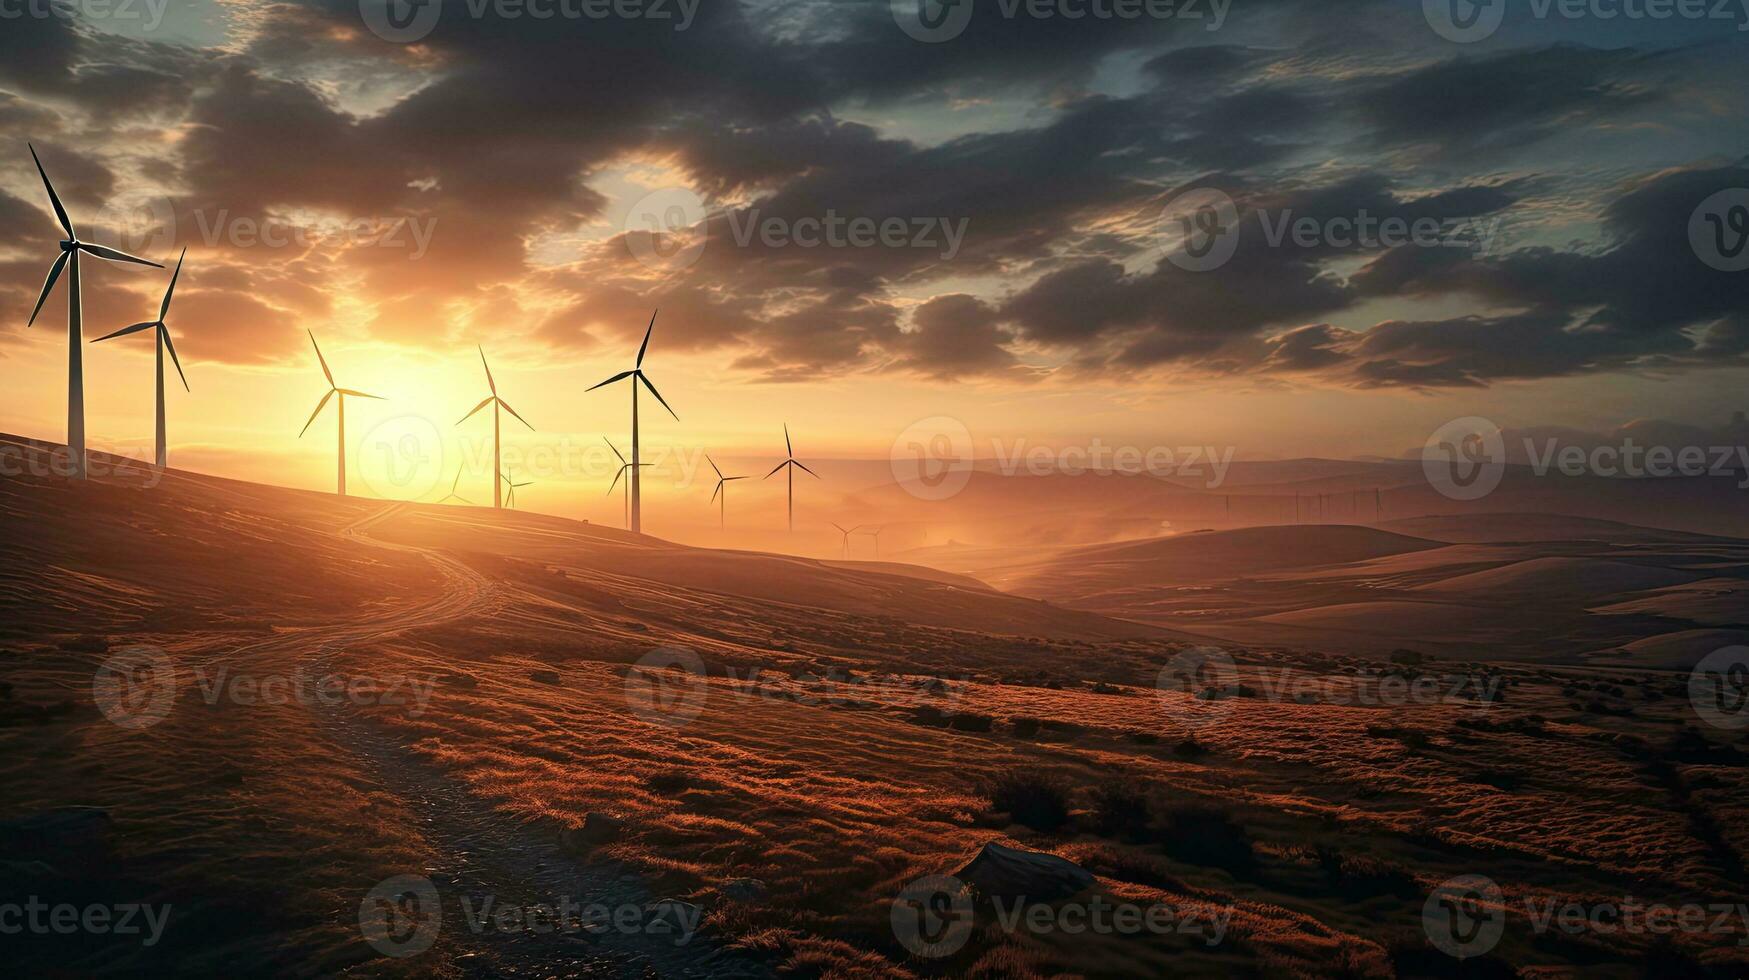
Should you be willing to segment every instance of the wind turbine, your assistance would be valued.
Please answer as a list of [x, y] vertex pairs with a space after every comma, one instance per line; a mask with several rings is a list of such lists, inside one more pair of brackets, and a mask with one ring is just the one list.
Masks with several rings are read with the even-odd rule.
[[788, 498], [789, 530], [793, 533], [794, 528], [793, 517], [793, 476], [794, 468], [798, 467], [818, 479], [819, 475], [794, 458], [793, 448], [786, 422], [785, 426], [786, 448], [787, 456], [785, 460], [772, 470], [764, 479], [768, 479], [779, 471], [789, 467], [788, 480]]
[[385, 400], [380, 397], [349, 389], [339, 389], [312, 333], [308, 331], [330, 389], [319, 403], [300, 435], [301, 439], [332, 398], [339, 396], [337, 403], [338, 419], [338, 495], [346, 496], [346, 453], [344, 400], [347, 396], [375, 400]]
[[875, 539], [875, 556], [878, 560], [880, 553], [880, 537], [884, 532], [885, 526], [877, 526], [866, 530], [863, 533], [870, 535]]
[[714, 503], [720, 495], [722, 499], [720, 506], [720, 527], [726, 528], [726, 483], [747, 479], [745, 476], [725, 476], [706, 453], [706, 458], [717, 475], [718, 479], [711, 499]]
[[[629, 471], [634, 471], [638, 468], [649, 466], [653, 464], [636, 464], [628, 463], [625, 458], [611, 442], [604, 437], [604, 441], [608, 444], [610, 449], [620, 461], [622, 465], [616, 472], [614, 479], [608, 492], [609, 497], [617, 487], [621, 479]], [[632, 481], [628, 479], [627, 483], [625, 510], [627, 527], [631, 525], [631, 491]]]
[[632, 455], [630, 481], [630, 531], [641, 534], [641, 516], [640, 443], [638, 387], [640, 381], [653, 394], [667, 411], [678, 421], [678, 417], [641, 369], [650, 341], [658, 311], [654, 312], [636, 360], [634, 369], [620, 373], [588, 389], [592, 391], [631, 378], [632, 398]]
[[519, 488], [525, 488], [534, 485], [532, 482], [514, 483], [511, 477], [500, 474], [500, 478], [504, 483], [508, 485], [509, 491], [506, 500], [506, 504], [509, 508], [514, 509], [515, 503], [515, 491]]
[[[458, 427], [463, 424], [488, 406], [492, 406], [494, 410], [494, 472], [502, 472], [501, 455], [501, 419], [500, 408], [509, 412], [533, 432], [535, 428], [498, 396], [494, 380], [482, 348], [480, 352], [483, 366], [485, 370], [491, 394], [458, 423]], [[494, 509], [503, 509], [504, 504], [501, 483], [494, 482]]]
[[439, 501], [439, 505], [446, 504], [452, 501], [458, 501], [465, 505], [472, 506], [472, 502], [465, 498], [459, 495], [459, 482], [465, 470], [465, 464], [459, 467], [452, 486], [451, 493]]
[[109, 248], [80, 241], [64, 207], [47, 176], [32, 146], [27, 143], [57, 218], [68, 238], [59, 243], [61, 254], [52, 266], [27, 327], [33, 325], [61, 273], [67, 271], [69, 361], [68, 366], [68, 411], [67, 434], [71, 478], [84, 479], [87, 473], [85, 445], [82, 355], [83, 342], [79, 252], [85, 252], [106, 260], [133, 263], [157, 268], [161, 265]]
[[861, 530], [862, 526], [860, 525], [847, 529], [833, 522], [828, 522], [841, 533], [841, 540], [843, 552], [843, 558], [847, 560], [849, 556], [848, 540], [851, 535]]
[[165, 320], [186, 254], [185, 248], [161, 303], [160, 317], [156, 320], [133, 325], [97, 339], [94, 343], [151, 329], [156, 331], [156, 465], [160, 470], [167, 467], [167, 453], [164, 370], [164, 356], [167, 349], [187, 392], [191, 391], [175, 351]]

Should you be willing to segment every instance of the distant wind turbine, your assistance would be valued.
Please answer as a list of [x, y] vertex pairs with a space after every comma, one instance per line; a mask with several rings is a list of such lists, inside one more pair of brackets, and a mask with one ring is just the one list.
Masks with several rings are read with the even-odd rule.
[[437, 503], [441, 505], [453, 501], [457, 501], [465, 505], [473, 506], [471, 501], [459, 495], [459, 482], [465, 470], [465, 464], [458, 467], [458, 471], [452, 484], [452, 492]]
[[162, 469], [167, 467], [166, 413], [165, 406], [165, 371], [164, 356], [167, 349], [187, 392], [190, 391], [186, 377], [181, 367], [165, 321], [186, 253], [184, 249], [161, 304], [160, 317], [155, 321], [134, 324], [92, 342], [96, 343], [150, 329], [156, 330], [156, 467]]
[[768, 479], [781, 470], [789, 468], [787, 476], [788, 484], [788, 507], [789, 529], [793, 534], [794, 526], [793, 503], [793, 476], [794, 468], [799, 468], [818, 479], [819, 475], [794, 458], [793, 446], [786, 422], [785, 427], [786, 448], [787, 458], [763, 478]]
[[[507, 403], [498, 396], [497, 389], [482, 347], [480, 353], [487, 378], [491, 394], [458, 423], [458, 427], [489, 406], [493, 406], [494, 436], [494, 472], [502, 472], [501, 455], [501, 415], [499, 409], [507, 411], [524, 424], [531, 432], [535, 429]], [[494, 509], [503, 509], [504, 505], [501, 483], [494, 482]]]
[[860, 525], [847, 529], [833, 522], [829, 522], [836, 529], [840, 532], [844, 559], [849, 559], [849, 549], [848, 540], [851, 535], [861, 530], [862, 526]]
[[338, 435], [338, 474], [337, 495], [346, 496], [345, 397], [384, 400], [380, 397], [354, 390], [338, 388], [312, 333], [308, 333], [330, 388], [318, 405], [300, 435], [301, 439], [330, 401], [338, 395], [337, 405], [338, 417], [337, 431]]
[[67, 272], [69, 362], [68, 367], [68, 408], [67, 439], [71, 478], [84, 479], [87, 473], [85, 444], [82, 351], [82, 309], [79, 252], [85, 252], [106, 260], [133, 263], [157, 268], [161, 265], [109, 248], [80, 241], [64, 207], [47, 176], [32, 146], [27, 143], [57, 218], [68, 238], [59, 243], [61, 254], [52, 266], [27, 327], [33, 324], [63, 270]]
[[[611, 442], [604, 437], [604, 441], [608, 444], [610, 449], [622, 464], [615, 474], [614, 478], [607, 495], [610, 496], [619, 485], [622, 478], [630, 471], [634, 471], [638, 468], [650, 466], [652, 464], [633, 464], [628, 462], [624, 456]], [[632, 481], [627, 478], [625, 496], [625, 519], [628, 530], [631, 525], [631, 493]]]
[[744, 476], [725, 476], [706, 453], [706, 459], [716, 473], [718, 479], [711, 499], [714, 503], [720, 496], [722, 500], [720, 507], [720, 527], [726, 528], [726, 483], [743, 480], [749, 478]]
[[506, 498], [506, 506], [513, 510], [515, 506], [515, 491], [520, 488], [524, 488], [535, 485], [531, 482], [517, 483], [513, 482], [511, 477], [500, 474], [500, 479], [508, 486], [509, 492]]
[[885, 531], [885, 526], [877, 526], [872, 528], [864, 530], [863, 533], [870, 535], [875, 539], [875, 556], [878, 560], [880, 553], [880, 537]]
[[636, 360], [634, 369], [620, 373], [588, 389], [592, 391], [627, 379], [631, 379], [632, 399], [632, 454], [630, 478], [630, 531], [641, 534], [641, 518], [640, 439], [638, 387], [640, 383], [647, 387], [663, 406], [678, 422], [678, 417], [641, 369], [650, 341], [658, 311], [654, 312]]

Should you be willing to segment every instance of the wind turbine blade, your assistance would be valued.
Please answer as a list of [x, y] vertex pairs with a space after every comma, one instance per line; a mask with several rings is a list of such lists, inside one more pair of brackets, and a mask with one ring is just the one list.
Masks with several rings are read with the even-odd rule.
[[612, 443], [604, 437], [604, 443], [608, 444], [610, 449], [623, 465], [627, 463], [626, 459]]
[[715, 502], [722, 491], [724, 486], [724, 481], [719, 480], [711, 498], [710, 497], [710, 502]]
[[337, 387], [333, 377], [314, 337], [313, 332], [307, 330], [318, 357], [319, 362], [331, 388]]
[[158, 322], [145, 322], [129, 326], [105, 336], [96, 339], [90, 342], [96, 343], [122, 336], [128, 335], [159, 326]]
[[642, 372], [636, 372], [637, 380], [633, 382], [641, 381], [644, 385], [670, 413], [675, 420], [679, 421], [677, 415], [668, 404], [660, 393]]
[[167, 316], [171, 303], [172, 298], [186, 254], [186, 247], [180, 256], [171, 282], [163, 299], [159, 320], [163, 321]]
[[40, 312], [52, 289], [69, 260], [72, 252], [63, 252], [53, 265], [48, 275], [27, 327], [34, 324], [34, 320]]
[[458, 467], [458, 471], [452, 484], [452, 496], [454, 496], [459, 487], [459, 481], [463, 473], [463, 469]]
[[611, 484], [606, 496], [611, 497], [618, 485], [623, 475], [629, 467], [623, 466], [615, 473], [614, 479]]
[[742, 476], [736, 476], [732, 477], [727, 477], [723, 478], [724, 482], [733, 482], [748, 479], [750, 477]]
[[787, 460], [779, 464], [769, 473], [762, 479], [768, 479], [784, 468], [785, 466], [790, 465], [791, 461]]
[[76, 239], [76, 233], [64, 208], [34, 150], [34, 146], [26, 142], [44, 184], [56, 215], [64, 229], [69, 239]]
[[659, 309], [653, 313], [653, 314], [644, 339], [640, 348], [635, 366], [640, 368], [650, 342], [654, 324], [659, 313]]
[[711, 466], [713, 470], [719, 478], [719, 483], [722, 479], [723, 475], [721, 471], [707, 453], [706, 456], [707, 461]]
[[512, 407], [500, 398], [498, 402], [502, 407], [529, 428], [531, 432], [535, 430], [533, 426], [529, 423]]
[[164, 268], [161, 264], [149, 261], [105, 246], [81, 243], [79, 247], [90, 254], [106, 260], [139, 264], [155, 268]]
[[300, 433], [300, 439], [305, 434], [313, 423], [336, 393], [335, 389], [331, 389], [321, 400], [304, 428]]
[[348, 389], [338, 389], [342, 395], [373, 400], [388, 400], [382, 396], [377, 396], [359, 391]]
[[625, 371], [606, 380], [586, 390], [591, 391], [613, 384], [632, 376], [638, 372], [634, 371]]
[[474, 409], [458, 422], [458, 426], [464, 423], [488, 406], [494, 401], [495, 397], [489, 397], [483, 401]]
[[786, 455], [790, 458], [794, 458], [793, 447], [787, 425], [785, 422], [784, 428], [786, 440]]
[[829, 522], [834, 528], [838, 530], [842, 533], [847, 534], [852, 533], [834, 522]]
[[820, 479], [819, 475], [798, 461], [792, 461], [794, 465], [818, 479]]
[[489, 387], [493, 395], [497, 395], [495, 383], [486, 358], [484, 354], [482, 345], [479, 349], [483, 366], [488, 379]]
[[161, 321], [158, 325], [160, 335], [185, 387], [185, 391], [191, 391], [175, 350], [168, 328]]

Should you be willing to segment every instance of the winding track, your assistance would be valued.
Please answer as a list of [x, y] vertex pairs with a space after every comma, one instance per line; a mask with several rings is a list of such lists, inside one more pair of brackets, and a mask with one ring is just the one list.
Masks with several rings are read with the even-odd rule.
[[[553, 835], [496, 810], [387, 733], [343, 705], [310, 705], [331, 742], [353, 753], [378, 787], [399, 797], [417, 818], [425, 840], [441, 857], [434, 867], [422, 869], [444, 896], [442, 939], [425, 957], [449, 954], [457, 971], [469, 977], [544, 977], [556, 975], [615, 977], [769, 977], [770, 969], [698, 936], [681, 945], [672, 936], [641, 933], [476, 933], [469, 929], [460, 904], [465, 897], [476, 906], [488, 895], [502, 905], [554, 904], [567, 897], [579, 905], [642, 906], [657, 898], [635, 874], [612, 865], [583, 863], [561, 852]], [[368, 531], [407, 509], [397, 503], [340, 529], [336, 534], [357, 545], [419, 555], [443, 576], [443, 587], [430, 596], [366, 614], [347, 623], [271, 638], [244, 649], [256, 653], [283, 653], [306, 658], [305, 666], [315, 677], [329, 673], [331, 657], [348, 646], [371, 642], [400, 631], [438, 626], [466, 617], [493, 614], [503, 602], [495, 585], [460, 560], [432, 549], [386, 542], [370, 537]], [[371, 883], [360, 883], [361, 897]]]

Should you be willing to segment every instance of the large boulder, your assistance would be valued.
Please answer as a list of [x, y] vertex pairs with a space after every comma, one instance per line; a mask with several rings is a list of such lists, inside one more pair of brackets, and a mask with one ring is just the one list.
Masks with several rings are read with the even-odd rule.
[[1094, 875], [1072, 862], [1053, 854], [1023, 850], [989, 842], [971, 862], [955, 873], [954, 877], [975, 888], [984, 898], [1036, 902], [1050, 902], [1071, 897], [1094, 886], [1096, 882]]

